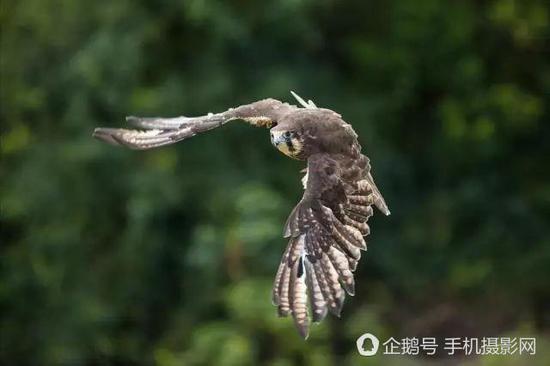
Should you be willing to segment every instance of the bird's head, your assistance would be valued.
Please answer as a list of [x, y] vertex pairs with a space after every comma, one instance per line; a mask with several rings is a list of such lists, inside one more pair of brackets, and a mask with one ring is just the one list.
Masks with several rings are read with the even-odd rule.
[[301, 154], [303, 150], [304, 141], [301, 135], [300, 131], [286, 128], [280, 125], [272, 128], [270, 132], [271, 140], [272, 144], [280, 151], [286, 155], [293, 158], [299, 159]]

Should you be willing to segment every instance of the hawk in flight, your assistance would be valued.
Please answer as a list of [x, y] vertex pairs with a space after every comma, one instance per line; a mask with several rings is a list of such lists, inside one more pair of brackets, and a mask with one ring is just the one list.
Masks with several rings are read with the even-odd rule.
[[346, 294], [354, 295], [354, 273], [362, 251], [367, 248], [364, 236], [368, 235], [370, 230], [367, 222], [373, 213], [373, 205], [385, 215], [389, 215], [390, 211], [374, 182], [368, 158], [361, 153], [361, 147], [352, 126], [343, 121], [340, 115], [329, 109], [319, 108], [311, 101], [306, 102], [296, 94], [292, 93], [301, 106], [290, 105], [274, 99], [267, 99], [230, 109], [224, 112], [197, 117], [151, 118], [127, 117], [127, 122], [139, 129], [96, 128], [93, 136], [106, 142], [138, 150], [145, 150], [175, 143], [223, 125], [229, 121], [242, 120], [256, 126], [270, 128], [271, 143], [288, 157], [308, 162], [302, 182], [304, 189], [303, 197], [292, 211], [284, 227], [284, 237], [289, 240], [274, 280], [272, 300], [280, 316], [292, 315], [296, 326], [302, 337], [308, 337], [310, 318], [314, 322], [320, 322], [330, 312], [339, 317]]

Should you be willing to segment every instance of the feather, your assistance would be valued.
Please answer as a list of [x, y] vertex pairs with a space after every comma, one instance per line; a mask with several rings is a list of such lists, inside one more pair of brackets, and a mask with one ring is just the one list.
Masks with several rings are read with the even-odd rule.
[[157, 117], [145, 117], [127, 116], [125, 121], [135, 127], [149, 130], [153, 129], [168, 130], [176, 130], [182, 127], [189, 119], [189, 118], [182, 116], [173, 118]]
[[284, 234], [283, 234], [285, 238], [291, 237], [295, 237], [300, 235], [300, 224], [302, 224], [302, 228], [305, 223], [305, 219], [302, 213], [302, 200], [296, 206], [290, 214], [284, 227]]
[[155, 129], [144, 131], [123, 129], [105, 128], [97, 128], [94, 130], [93, 137], [94, 137], [114, 145], [122, 145], [135, 150], [143, 150], [168, 145], [176, 142], [175, 137], [179, 131], [167, 131]]
[[365, 240], [362, 233], [356, 228], [352, 226], [348, 225], [344, 225], [345, 230], [355, 239], [354, 245], [358, 246], [360, 249], [365, 250], [367, 249]]
[[370, 193], [369, 195], [349, 195], [348, 197], [348, 201], [352, 204], [356, 205], [369, 206], [373, 204], [373, 197]]
[[297, 238], [291, 239], [291, 243], [289, 245], [289, 249], [288, 264], [291, 268], [295, 262], [303, 255], [305, 242], [305, 235], [302, 235]]
[[289, 291], [291, 311], [296, 327], [303, 338], [307, 338], [309, 330], [309, 320], [307, 310], [307, 289], [305, 280], [306, 276], [304, 265], [304, 257], [302, 256], [294, 263], [290, 277], [291, 279]]
[[366, 218], [367, 219], [372, 216], [373, 212], [371, 206], [358, 205], [353, 204], [349, 204], [345, 205], [346, 212], [352, 212], [358, 215], [360, 215]]
[[292, 291], [291, 284], [294, 280], [294, 276], [292, 271], [299, 259], [303, 254], [304, 250], [305, 235], [302, 235], [297, 238], [293, 238], [291, 239], [287, 249], [287, 255], [282, 258], [281, 266], [284, 266], [278, 286], [279, 288], [278, 293], [279, 315], [282, 316], [287, 316], [291, 311], [292, 302], [290, 292]]
[[357, 259], [359, 259], [361, 254], [359, 249], [364, 247], [365, 243], [363, 238], [359, 231], [350, 227], [349, 225], [342, 225], [339, 221], [335, 221], [334, 225], [333, 236], [337, 244], [342, 248], [344, 252]]
[[356, 259], [360, 259], [361, 254], [359, 248], [355, 246], [351, 243], [337, 230], [335, 230], [333, 234], [335, 241], [335, 242], [345, 253], [351, 257]]
[[346, 291], [349, 295], [353, 296], [355, 292], [355, 284], [353, 274], [349, 267], [349, 263], [347, 258], [344, 254], [334, 247], [331, 247], [327, 252], [331, 262], [338, 273], [342, 285]]
[[109, 128], [96, 128], [92, 136], [113, 145], [121, 145], [132, 149], [141, 150], [155, 148], [175, 143], [221, 126], [233, 120], [243, 120], [255, 126], [270, 127], [280, 118], [287, 114], [302, 109], [273, 99], [265, 99], [250, 104], [244, 105], [219, 113], [210, 113], [205, 116], [165, 118], [157, 117], [147, 118], [131, 116], [126, 118], [127, 122], [140, 130]]
[[309, 292], [309, 297], [311, 309], [311, 313], [313, 322], [319, 322], [325, 318], [328, 310], [327, 305], [322, 292], [313, 266], [311, 262], [307, 258], [305, 262], [306, 268], [306, 284], [308, 288]]
[[291, 91], [291, 93], [301, 106], [302, 105], [304, 108], [309, 109], [315, 109], [317, 108], [313, 101], [309, 99], [307, 103], [298, 95], [293, 91]]
[[279, 295], [278, 308], [278, 312], [279, 316], [284, 317], [288, 316], [290, 313], [290, 308], [289, 291], [291, 271], [288, 266], [287, 262], [283, 262], [283, 271], [282, 273], [278, 291]]
[[367, 174], [366, 179], [359, 182], [364, 190], [373, 191], [373, 201], [375, 205], [380, 211], [386, 215], [390, 215], [390, 212], [384, 199], [375, 184], [370, 170]]
[[345, 216], [347, 216], [351, 219], [355, 221], [361, 222], [365, 222], [366, 223], [368, 221], [369, 217], [366, 217], [355, 213], [351, 211], [345, 211]]
[[334, 299], [334, 303], [332, 306], [331, 312], [335, 315], [339, 317], [342, 309], [345, 297], [345, 294], [339, 281], [339, 277], [338, 273], [332, 264], [327, 255], [323, 255], [320, 261], [320, 265], [323, 272], [324, 273], [325, 283], [329, 292], [331, 293], [332, 299]]
[[283, 254], [283, 256], [278, 268], [277, 273], [275, 277], [272, 294], [272, 301], [273, 305], [279, 305], [280, 297], [280, 292], [281, 280], [284, 270], [284, 269], [287, 265], [288, 255], [290, 249], [290, 245], [288, 245]]
[[357, 267], [358, 261], [357, 259], [351, 257], [347, 257], [349, 265], [350, 270], [353, 272], [355, 271]]
[[366, 222], [356, 221], [357, 220], [351, 218], [350, 215], [346, 215], [345, 217], [344, 215], [344, 224], [352, 226], [360, 231], [361, 235], [365, 236], [369, 234], [370, 233], [370, 229], [367, 223]]
[[317, 260], [313, 265], [316, 277], [318, 281], [320, 289], [328, 307], [328, 309], [333, 315], [339, 316], [339, 306], [337, 300], [330, 289], [329, 285], [327, 280], [320, 260]]

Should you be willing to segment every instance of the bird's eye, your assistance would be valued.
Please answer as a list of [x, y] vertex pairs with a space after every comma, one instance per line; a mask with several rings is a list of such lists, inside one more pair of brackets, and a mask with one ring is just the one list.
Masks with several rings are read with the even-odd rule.
[[289, 138], [291, 136], [291, 132], [290, 131], [286, 131], [284, 134], [285, 139], [286, 138]]

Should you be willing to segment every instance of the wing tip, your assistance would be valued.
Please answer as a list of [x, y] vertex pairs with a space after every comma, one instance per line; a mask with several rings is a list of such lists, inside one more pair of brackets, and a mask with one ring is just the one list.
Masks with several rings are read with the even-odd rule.
[[342, 283], [345, 290], [348, 295], [353, 297], [354, 295], [355, 297], [355, 285], [353, 284], [348, 284], [344, 282]]
[[307, 340], [309, 336], [309, 325], [307, 322], [303, 324], [300, 324], [296, 323], [296, 328], [300, 336], [305, 340]]
[[385, 201], [380, 194], [377, 198], [376, 196], [374, 203], [378, 210], [384, 214], [384, 215], [389, 216], [391, 213]]
[[325, 305], [321, 313], [317, 313], [313, 311], [312, 318], [312, 323], [317, 324], [321, 322], [321, 321], [325, 319], [328, 313], [328, 309]]
[[345, 294], [343, 294], [343, 295], [337, 298], [335, 298], [335, 302], [333, 306], [329, 308], [329, 310], [332, 314], [338, 318], [341, 318], [341, 315], [343, 308], [345, 300]]
[[101, 141], [108, 143], [112, 145], [120, 145], [120, 143], [115, 137], [116, 129], [108, 128], [103, 128], [99, 127], [101, 128], [95, 128], [92, 134], [92, 137]]

